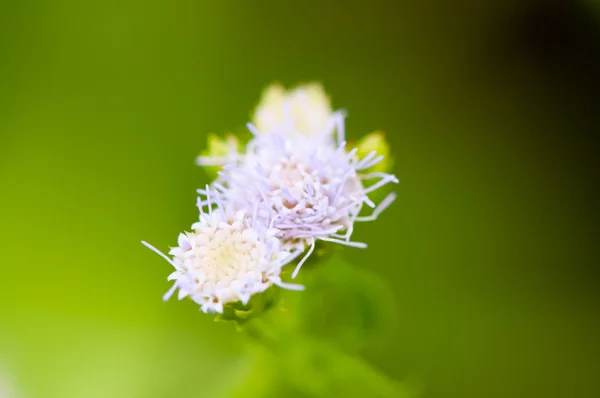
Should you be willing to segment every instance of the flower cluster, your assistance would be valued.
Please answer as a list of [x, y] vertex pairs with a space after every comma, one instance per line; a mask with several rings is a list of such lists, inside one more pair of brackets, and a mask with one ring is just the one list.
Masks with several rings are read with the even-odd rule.
[[[283, 282], [281, 276], [282, 268], [305, 254], [295, 267], [292, 278], [296, 277], [302, 266], [313, 252], [318, 241], [330, 242], [365, 249], [366, 244], [351, 240], [355, 222], [375, 220], [395, 199], [395, 194], [390, 194], [377, 205], [369, 198], [369, 194], [385, 185], [398, 182], [397, 178], [378, 167], [385, 158], [374, 149], [360, 158], [360, 147], [348, 150], [344, 130], [345, 114], [341, 111], [332, 111], [329, 100], [320, 85], [312, 84], [288, 91], [277, 85], [267, 88], [248, 128], [252, 135], [243, 152], [238, 141], [230, 135], [225, 143], [212, 145], [216, 150], [198, 158], [197, 163], [202, 166], [219, 166], [218, 178], [210, 185], [198, 190], [199, 221], [192, 226], [192, 231], [180, 234], [177, 247], [172, 248], [167, 257], [149, 244], [142, 242], [169, 261], [175, 270], [168, 279], [176, 281], [165, 299], [179, 289], [179, 298], [190, 297], [206, 312], [222, 313], [225, 305], [239, 301], [246, 305], [253, 294], [263, 292], [272, 285], [302, 291], [302, 286]], [[360, 216], [365, 205], [373, 209], [370, 215]], [[369, 140], [370, 147], [379, 135]]]

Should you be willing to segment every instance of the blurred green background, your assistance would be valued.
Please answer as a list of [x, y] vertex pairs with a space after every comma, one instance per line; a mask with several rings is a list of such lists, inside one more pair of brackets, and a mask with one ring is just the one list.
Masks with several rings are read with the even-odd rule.
[[193, 159], [205, 147], [206, 133], [237, 129], [245, 123], [263, 88], [275, 79], [289, 85], [314, 80], [323, 82], [335, 105], [348, 110], [347, 131], [352, 139], [379, 128], [386, 131], [395, 152], [399, 200], [379, 222], [358, 227], [357, 239], [370, 242], [368, 251], [344, 250], [357, 266], [367, 267], [391, 283], [397, 307], [395, 337], [366, 359], [394, 380], [416, 379], [425, 386], [424, 397], [597, 397], [600, 393], [600, 325], [598, 280], [597, 149], [593, 134], [600, 131], [596, 109], [599, 40], [598, 9], [591, 2], [493, 1], [417, 2], [399, 1], [341, 2], [305, 1], [298, 4], [262, 1], [89, 1], [4, 1], [0, 6], [0, 248], [0, 398], [58, 397], [220, 397], [229, 394], [235, 382], [252, 371], [239, 334], [230, 325], [214, 323], [190, 302], [162, 302], [170, 267], [139, 243], [142, 238], [164, 249], [196, 218], [195, 189], [208, 181]]

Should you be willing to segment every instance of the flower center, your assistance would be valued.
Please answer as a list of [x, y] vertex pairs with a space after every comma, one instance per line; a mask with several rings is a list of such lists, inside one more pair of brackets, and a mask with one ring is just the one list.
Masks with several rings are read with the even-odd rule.
[[293, 159], [287, 159], [276, 165], [270, 175], [271, 181], [273, 181], [276, 189], [283, 188], [293, 188], [304, 181], [306, 176], [310, 175], [310, 170], [295, 160]]
[[206, 283], [211, 283], [218, 287], [227, 286], [234, 280], [244, 280], [251, 274], [258, 272], [261, 257], [265, 252], [265, 245], [260, 242], [255, 231], [251, 229], [244, 229], [241, 224], [230, 225], [221, 223], [216, 229], [202, 232], [199, 240], [205, 244], [194, 247], [195, 264], [194, 268], [206, 276]]

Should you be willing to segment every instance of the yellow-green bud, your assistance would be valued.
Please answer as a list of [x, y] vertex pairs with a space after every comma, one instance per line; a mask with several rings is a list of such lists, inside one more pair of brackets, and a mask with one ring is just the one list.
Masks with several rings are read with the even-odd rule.
[[235, 159], [238, 154], [240, 144], [238, 138], [228, 132], [223, 139], [214, 133], [210, 133], [208, 137], [208, 143], [207, 147], [200, 155], [197, 159], [197, 164], [204, 168], [209, 177], [213, 179], [217, 177], [217, 173], [222, 169], [222, 166], [235, 160]]
[[328, 126], [333, 113], [330, 100], [322, 86], [317, 83], [309, 83], [287, 90], [281, 84], [274, 84], [266, 88], [263, 93], [260, 101], [252, 117], [252, 122], [258, 131], [262, 133], [278, 130], [284, 135], [289, 135], [293, 133], [297, 133], [308, 138], [316, 135], [328, 133]]
[[390, 172], [393, 166], [393, 160], [390, 153], [390, 146], [385, 137], [385, 134], [381, 131], [375, 131], [365, 136], [359, 141], [357, 146], [358, 150], [357, 154], [361, 159], [373, 151], [376, 151], [378, 156], [383, 155], [385, 159], [367, 171], [372, 172]]

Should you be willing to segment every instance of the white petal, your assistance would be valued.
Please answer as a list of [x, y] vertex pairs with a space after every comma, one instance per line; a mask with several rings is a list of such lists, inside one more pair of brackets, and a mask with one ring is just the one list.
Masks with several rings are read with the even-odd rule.
[[184, 250], [191, 250], [191, 244], [185, 234], [181, 233], [178, 238], [178, 245]]
[[172, 287], [163, 297], [163, 301], [165, 301], [165, 302], [169, 300], [175, 292], [177, 288], [177, 283], [175, 283]]
[[178, 300], [181, 300], [188, 296], [188, 292], [186, 290], [182, 289], [180, 289], [178, 293]]

